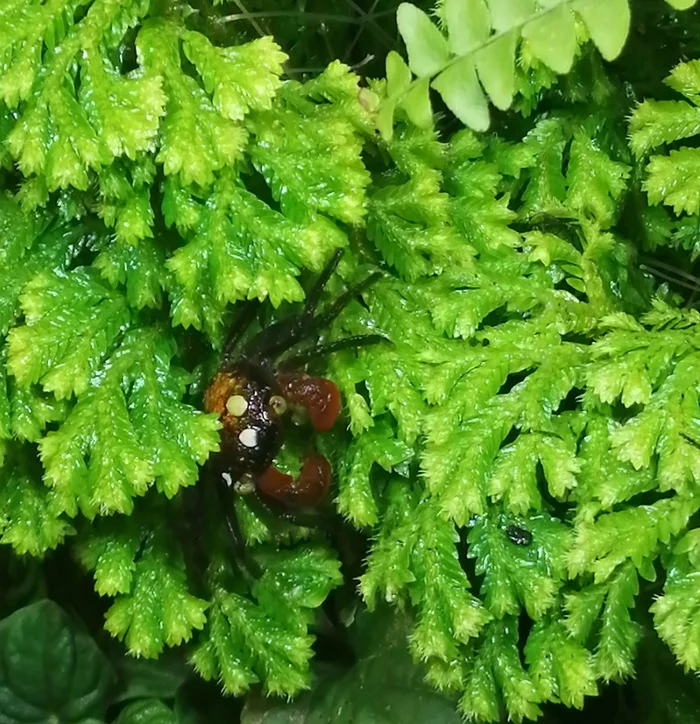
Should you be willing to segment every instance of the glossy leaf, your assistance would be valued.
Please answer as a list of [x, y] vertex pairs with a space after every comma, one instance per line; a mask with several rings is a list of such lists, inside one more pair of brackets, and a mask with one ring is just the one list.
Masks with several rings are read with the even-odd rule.
[[113, 674], [109, 664], [93, 640], [54, 603], [49, 601], [40, 601], [18, 611], [0, 622], [0, 650], [3, 654], [0, 666], [0, 717], [9, 724], [37, 723], [52, 720], [64, 724], [102, 719], [107, 708], [109, 692], [113, 682]]
[[168, 706], [161, 701], [154, 699], [144, 699], [130, 704], [123, 709], [115, 721], [115, 724], [177, 724], [178, 720], [175, 714]]

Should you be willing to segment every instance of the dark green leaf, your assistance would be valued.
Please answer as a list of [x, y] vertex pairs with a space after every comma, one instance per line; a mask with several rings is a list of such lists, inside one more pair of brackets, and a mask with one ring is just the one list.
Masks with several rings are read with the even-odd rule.
[[320, 675], [314, 689], [290, 704], [270, 699], [252, 698], [247, 703], [242, 716], [242, 724], [459, 724], [462, 718], [456, 712], [454, 702], [436, 692], [424, 681], [422, 668], [412, 662], [406, 647], [407, 622], [403, 616], [386, 609], [369, 614], [361, 613], [355, 625], [356, 647], [359, 661], [347, 672], [328, 671]]
[[109, 690], [113, 680], [113, 672], [105, 657], [91, 638], [85, 633], [77, 629], [65, 613], [53, 602], [45, 600], [23, 608], [0, 622], [0, 723], [5, 724], [54, 723], [83, 722], [87, 718], [100, 718], [106, 709]]
[[174, 697], [177, 690], [191, 672], [180, 656], [169, 656], [164, 654], [158, 660], [151, 660], [142, 658], [124, 657], [120, 646], [118, 652], [120, 656], [116, 665], [117, 673], [121, 681], [123, 689], [118, 697], [119, 702], [147, 697], [162, 699], [169, 699]]
[[651, 631], [641, 643], [638, 661], [638, 677], [634, 684], [634, 690], [640, 704], [640, 709], [643, 713], [641, 724], [693, 724], [698, 721], [700, 709], [700, 682], [697, 677], [684, 672], [664, 645]]
[[177, 724], [177, 718], [171, 709], [162, 702], [156, 699], [142, 699], [129, 704], [120, 714], [116, 720], [115, 724]]

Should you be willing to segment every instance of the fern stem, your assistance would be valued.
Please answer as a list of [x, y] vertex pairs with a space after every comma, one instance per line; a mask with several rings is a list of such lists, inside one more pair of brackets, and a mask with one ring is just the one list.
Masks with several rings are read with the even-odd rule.
[[641, 264], [640, 267], [643, 271], [647, 271], [656, 277], [672, 283], [682, 288], [697, 292], [700, 288], [700, 279], [695, 278], [695, 283], [693, 284], [680, 277], [668, 273], [655, 263], [654, 265], [646, 264]]
[[[353, 8], [354, 8], [360, 17], [363, 24], [369, 22], [370, 22], [374, 25], [378, 36], [383, 39], [385, 43], [391, 49], [395, 49], [396, 41], [380, 26], [372, 21], [371, 15], [364, 10], [353, 0], [347, 0], [347, 3]], [[373, 10], [376, 5], [376, 1], [372, 8]]]
[[[363, 17], [363, 21], [357, 31], [352, 41], [348, 47], [346, 51], [345, 56], [346, 62], [351, 56], [351, 54], [361, 35], [365, 28], [366, 22], [366, 17]], [[369, 13], [371, 14], [375, 9], [379, 1], [380, 0], [374, 0], [370, 8]]]
[[[316, 74], [323, 72], [325, 70], [325, 66], [308, 66], [304, 67], [285, 67], [285, 73], [288, 75], [294, 75], [311, 73]], [[360, 61], [352, 65], [348, 66], [352, 71], [356, 71], [371, 62], [375, 57], [373, 54], [368, 54]]]
[[322, 22], [338, 22], [356, 25], [362, 25], [363, 19], [358, 17], [338, 15], [324, 13], [297, 11], [272, 11], [243, 12], [231, 14], [217, 18], [214, 22], [221, 24], [243, 20], [249, 20], [257, 18], [294, 18], [298, 20], [307, 19]]
[[259, 35], [263, 37], [268, 34], [263, 29], [261, 26], [248, 10], [245, 6], [242, 0], [234, 0], [235, 5], [239, 8]]
[[673, 265], [665, 262], [654, 259], [642, 257], [641, 261], [644, 264], [651, 267], [658, 267], [666, 271], [684, 278], [700, 286], [700, 278]]

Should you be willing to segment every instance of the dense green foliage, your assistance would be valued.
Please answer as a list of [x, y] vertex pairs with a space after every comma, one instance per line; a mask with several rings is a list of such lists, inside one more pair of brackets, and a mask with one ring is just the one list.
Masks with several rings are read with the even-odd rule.
[[[386, 79], [364, 81], [341, 61], [304, 73], [298, 65], [319, 61], [315, 50], [289, 66], [283, 40], [258, 32], [276, 17], [237, 4], [244, 26], [210, 3], [191, 6], [145, 0], [11, 0], [0, 9], [0, 538], [32, 571], [31, 557], [85, 572], [105, 602], [104, 627], [133, 656], [154, 659], [175, 648], [202, 678], [239, 697], [258, 687], [265, 693], [292, 697], [317, 684], [290, 707], [248, 698], [242, 721], [331, 721], [338, 710], [357, 723], [379, 721], [379, 699], [392, 709], [400, 681], [411, 682], [412, 695], [394, 715], [450, 716], [455, 707], [467, 721], [536, 720], [552, 703], [579, 709], [613, 683], [648, 674], [656, 633], [686, 671], [700, 670], [700, 541], [696, 528], [700, 501], [700, 315], [678, 288], [700, 285], [676, 260], [699, 255], [700, 60], [679, 61], [696, 50], [697, 11], [680, 14], [657, 0], [640, 3], [639, 18], [625, 1], [443, 0], [434, 23], [422, 9], [403, 3], [396, 18], [409, 63], [402, 61], [385, 14], [370, 27], [387, 41]], [[382, 279], [353, 302], [324, 334], [328, 339], [380, 331], [392, 344], [339, 353], [312, 365], [339, 385], [345, 408], [336, 430], [315, 440], [334, 465], [333, 505], [348, 525], [331, 535], [271, 518], [241, 497], [235, 509], [261, 576], [252, 581], [233, 560], [220, 512], [199, 471], [219, 444], [217, 419], [201, 412], [201, 396], [232, 318], [246, 300], [260, 300], [266, 320], [290, 314], [336, 248], [347, 250], [328, 292], [335, 295], [371, 270], [381, 269]], [[34, 604], [0, 623], [31, 670], [41, 653], [22, 649], [32, 618], [79, 651], [79, 666], [93, 667], [100, 681], [57, 684], [71, 722], [107, 718], [109, 667], [49, 604]], [[123, 697], [117, 721], [184, 721], [178, 690], [176, 686]], [[358, 659], [349, 671], [314, 672], [311, 662], [335, 620], [344, 629], [360, 609], [350, 640]], [[670, 65], [652, 77], [632, 67], [641, 47]], [[291, 434], [279, 465], [297, 467], [307, 441]], [[39, 714], [6, 714], [14, 704], [0, 699], [0, 721], [39, 721]], [[431, 112], [430, 85], [460, 121]], [[673, 286], [659, 285], [649, 268], [672, 278]], [[657, 46], [640, 28], [657, 27]]]

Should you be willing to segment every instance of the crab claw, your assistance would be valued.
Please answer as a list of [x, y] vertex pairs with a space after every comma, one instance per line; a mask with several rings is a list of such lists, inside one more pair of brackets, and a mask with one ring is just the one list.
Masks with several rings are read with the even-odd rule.
[[265, 496], [281, 503], [289, 507], [313, 507], [321, 503], [327, 494], [331, 484], [332, 477], [330, 464], [325, 457], [317, 453], [312, 453], [304, 461], [299, 477], [295, 479], [272, 466], [266, 469], [257, 479], [258, 490]]
[[336, 385], [330, 380], [319, 377], [314, 377], [302, 372], [285, 373], [278, 376], [278, 381], [287, 400], [291, 403], [303, 406], [307, 411], [312, 425], [317, 432], [327, 432], [332, 428], [339, 414], [341, 405], [340, 393]]

